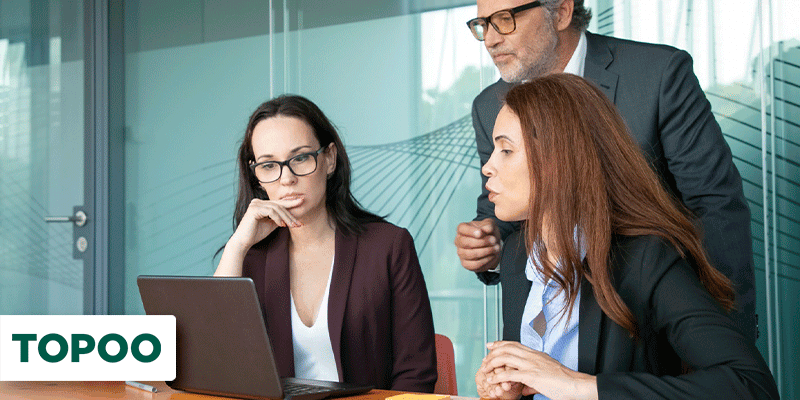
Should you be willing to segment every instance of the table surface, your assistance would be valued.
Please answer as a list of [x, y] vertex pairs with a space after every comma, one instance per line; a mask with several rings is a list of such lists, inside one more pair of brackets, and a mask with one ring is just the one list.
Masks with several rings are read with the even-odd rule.
[[[163, 382], [142, 382], [158, 388], [158, 392], [153, 393], [131, 387], [122, 382], [0, 382], [0, 397], [4, 400], [28, 400], [51, 399], [79, 400], [96, 399], [123, 399], [146, 400], [197, 400], [226, 399], [226, 397], [220, 397], [189, 393], [175, 390], [170, 388]], [[346, 400], [382, 400], [390, 396], [404, 393], [402, 392], [383, 390], [373, 390], [365, 394], [350, 397]], [[469, 398], [451, 396], [451, 400], [465, 400]]]

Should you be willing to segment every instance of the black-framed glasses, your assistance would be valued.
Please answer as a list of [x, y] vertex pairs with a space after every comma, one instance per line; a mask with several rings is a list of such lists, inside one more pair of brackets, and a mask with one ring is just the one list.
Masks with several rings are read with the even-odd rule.
[[278, 180], [282, 177], [283, 166], [287, 166], [292, 174], [296, 176], [306, 176], [316, 171], [318, 163], [317, 160], [318, 155], [324, 151], [329, 146], [322, 146], [318, 151], [303, 153], [294, 156], [284, 161], [267, 161], [250, 164], [250, 167], [257, 179], [262, 183], [270, 183]]
[[541, 6], [541, 2], [539, 0], [528, 3], [509, 9], [500, 10], [485, 18], [479, 17], [467, 21], [467, 25], [475, 38], [480, 41], [485, 41], [485, 33], [489, 23], [499, 34], [506, 35], [512, 33], [516, 28], [515, 15], [523, 11]]

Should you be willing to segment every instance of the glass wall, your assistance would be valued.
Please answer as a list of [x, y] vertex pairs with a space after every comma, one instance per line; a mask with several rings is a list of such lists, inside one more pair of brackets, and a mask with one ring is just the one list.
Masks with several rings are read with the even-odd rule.
[[[304, 9], [293, 3], [284, 16], [280, 3], [273, 8], [273, 34], [269, 32], [270, 9], [263, 7], [245, 18], [252, 30], [232, 33], [222, 27], [237, 29], [214, 12], [214, 2], [184, 4], [184, 8], [172, 9], [160, 2], [126, 2], [126, 309], [126, 313], [142, 313], [135, 278], [140, 274], [211, 274], [216, 266], [212, 255], [230, 236], [235, 188], [235, 153], [250, 113], [260, 103], [280, 93], [299, 93], [315, 101], [339, 128], [353, 163], [355, 195], [367, 208], [408, 229], [414, 237], [432, 301], [437, 332], [448, 335], [455, 343], [460, 392], [475, 395], [473, 372], [484, 354], [484, 313], [484, 288], [474, 276], [461, 268], [452, 243], [456, 224], [474, 218], [475, 198], [480, 189], [479, 167], [470, 116], [471, 99], [485, 86], [498, 78], [490, 60], [464, 27], [464, 21], [475, 15], [475, 6], [411, 14], [390, 6], [371, 10], [385, 17], [376, 19], [318, 8]], [[495, 289], [490, 290], [491, 340], [496, 339]], [[172, 28], [176, 22], [183, 28], [179, 32]]]
[[[283, 0], [263, 1], [185, 0], [179, 1], [125, 0], [125, 313], [142, 313], [135, 277], [141, 274], [211, 275], [217, 263], [212, 256], [230, 236], [235, 189], [235, 152], [251, 111], [263, 101], [282, 93], [297, 93], [313, 99], [338, 127], [353, 161], [355, 196], [369, 209], [406, 228], [413, 234], [432, 300], [436, 330], [454, 340], [460, 394], [475, 395], [474, 372], [484, 354], [483, 341], [496, 339], [498, 299], [494, 287], [488, 290], [460, 266], [452, 243], [457, 223], [475, 218], [475, 200], [480, 190], [479, 168], [469, 110], [474, 96], [499, 77], [482, 45], [473, 39], [463, 23], [477, 14], [472, 1], [358, 2], [354, 0]], [[790, 0], [746, 1], [734, 8], [717, 1], [651, 1], [589, 0], [594, 13], [591, 31], [637, 40], [670, 44], [688, 50], [695, 58], [695, 68], [735, 156], [751, 206], [757, 270], [761, 337], [757, 343], [781, 382], [784, 398], [792, 398], [800, 386], [792, 372], [796, 369], [800, 269], [798, 212], [798, 81], [800, 32], [792, 22], [800, 19]]]
[[79, 314], [83, 312], [84, 267], [82, 261], [73, 259], [73, 224], [45, 224], [45, 216], [71, 216], [74, 206], [83, 205], [83, 159], [84, 153], [83, 94], [83, 1], [3, 0], [0, 4], [0, 314]]

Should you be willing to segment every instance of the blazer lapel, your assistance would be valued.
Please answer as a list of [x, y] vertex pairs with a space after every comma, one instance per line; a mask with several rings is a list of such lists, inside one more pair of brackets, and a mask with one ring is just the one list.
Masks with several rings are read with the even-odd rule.
[[289, 236], [288, 229], [279, 228], [270, 244], [265, 261], [264, 287], [267, 289], [265, 295], [267, 307], [264, 311], [266, 324], [270, 337], [273, 352], [279, 372], [280, 377], [294, 377], [294, 366], [291, 323], [291, 308], [289, 266]]
[[524, 236], [521, 231], [515, 231], [505, 239], [500, 261], [500, 268], [502, 272], [500, 276], [503, 304], [503, 340], [520, 341], [522, 317], [532, 285], [531, 281], [527, 279], [525, 272], [528, 257], [524, 241]]
[[592, 286], [585, 278], [581, 286], [581, 299], [579, 307], [579, 313], [580, 317], [579, 328], [578, 371], [581, 372], [596, 375], [598, 343], [602, 327], [602, 312], [595, 299]]
[[600, 89], [612, 102], [616, 104], [615, 97], [615, 93], [619, 76], [607, 69], [612, 62], [614, 58], [610, 48], [602, 36], [595, 35], [586, 31], [587, 47], [587, 53], [584, 68], [584, 77], [597, 85]]
[[333, 268], [329, 293], [328, 316], [328, 328], [340, 382], [344, 380], [344, 375], [342, 366], [341, 347], [341, 340], [345, 310], [353, 273], [356, 256], [358, 241], [357, 236], [344, 234], [341, 229], [337, 228], [335, 239], [335, 251]]

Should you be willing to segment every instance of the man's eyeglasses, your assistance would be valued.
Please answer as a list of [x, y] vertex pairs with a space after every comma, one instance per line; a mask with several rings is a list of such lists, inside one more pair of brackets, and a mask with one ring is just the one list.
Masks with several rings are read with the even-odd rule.
[[532, 2], [521, 5], [510, 9], [500, 10], [485, 18], [479, 17], [467, 21], [467, 25], [475, 38], [480, 41], [484, 41], [488, 24], [491, 24], [496, 31], [500, 34], [505, 35], [512, 33], [516, 28], [515, 15], [519, 12], [541, 6], [541, 2], [537, 0]]
[[296, 176], [306, 176], [316, 171], [317, 167], [317, 158], [319, 154], [325, 150], [328, 146], [322, 146], [319, 150], [312, 152], [298, 154], [284, 161], [266, 161], [249, 165], [257, 179], [262, 183], [270, 183], [278, 180], [282, 176], [283, 166], [287, 166], [292, 174]]

